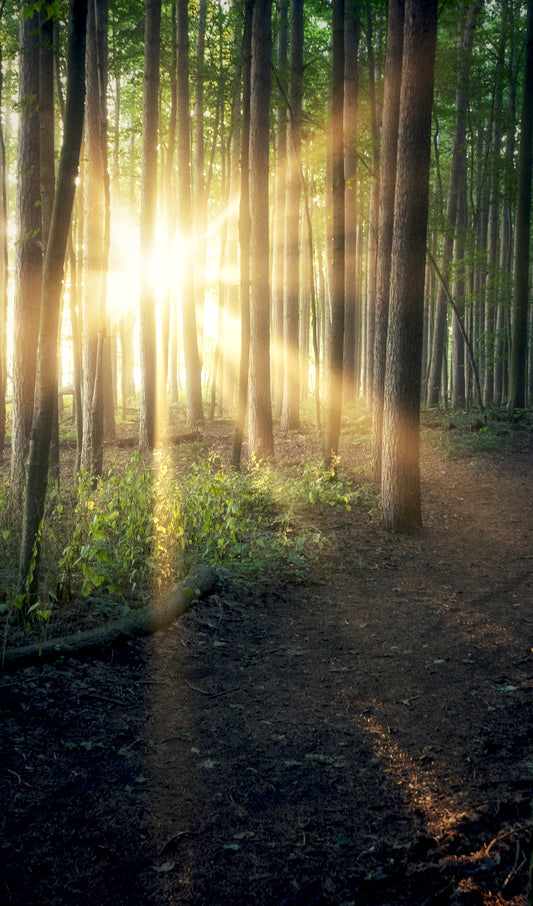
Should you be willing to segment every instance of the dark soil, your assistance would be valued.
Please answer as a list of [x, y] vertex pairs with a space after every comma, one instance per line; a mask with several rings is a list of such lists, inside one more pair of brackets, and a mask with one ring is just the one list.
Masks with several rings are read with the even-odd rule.
[[[365, 507], [313, 515], [330, 542], [306, 584], [233, 591], [222, 587], [165, 631], [94, 658], [65, 660], [4, 675], [0, 689], [1, 902], [5, 904], [99, 906], [182, 904], [372, 904], [396, 906], [525, 904], [530, 845], [533, 778], [533, 509], [533, 450], [528, 432], [517, 431], [506, 453], [444, 459], [424, 449], [424, 532], [414, 537], [389, 536]], [[280, 457], [297, 459], [304, 444], [296, 437], [280, 439]], [[353, 445], [342, 451], [342, 469], [354, 469], [363, 454]]]

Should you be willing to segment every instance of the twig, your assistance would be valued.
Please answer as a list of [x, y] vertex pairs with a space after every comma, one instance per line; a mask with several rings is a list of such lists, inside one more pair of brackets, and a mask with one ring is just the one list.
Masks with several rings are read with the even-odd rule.
[[214, 691], [204, 690], [187, 682], [183, 683], [189, 688], [194, 691], [207, 696], [212, 697], [216, 697], [228, 694], [232, 692], [237, 691], [241, 687], [235, 687], [225, 690], [218, 691]]

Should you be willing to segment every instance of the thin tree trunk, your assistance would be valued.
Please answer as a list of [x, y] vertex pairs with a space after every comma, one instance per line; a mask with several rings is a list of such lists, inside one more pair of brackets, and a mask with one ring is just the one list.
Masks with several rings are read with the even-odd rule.
[[332, 151], [332, 247], [331, 270], [331, 323], [327, 365], [327, 416], [324, 449], [324, 462], [327, 468], [335, 468], [339, 445], [342, 398], [342, 380], [344, 333], [344, 285], [345, 263], [345, 197], [343, 130], [344, 85], [344, 0], [333, 0], [332, 115], [331, 135]]
[[[6, 415], [7, 352], [7, 316], [9, 271], [8, 248], [7, 180], [6, 150], [4, 132], [4, 119], [2, 113], [3, 85], [4, 81], [2, 48], [0, 44], [0, 462], [3, 456], [5, 441]], [[0, 12], [0, 19], [4, 9], [4, 5]]]
[[527, 11], [526, 57], [524, 76], [524, 91], [522, 104], [520, 151], [514, 263], [514, 292], [512, 316], [512, 333], [510, 371], [510, 394], [509, 409], [510, 419], [514, 418], [516, 410], [525, 406], [527, 401], [526, 390], [528, 308], [529, 304], [529, 279], [531, 216], [531, 187], [533, 156], [533, 0], [528, 0]]
[[141, 198], [140, 236], [141, 246], [140, 336], [141, 356], [141, 396], [139, 445], [143, 455], [152, 452], [158, 439], [156, 305], [155, 289], [153, 285], [151, 261], [155, 245], [157, 182], [158, 107], [160, 44], [161, 0], [146, 0], [145, 40], [144, 45], [144, 81], [143, 104]]
[[288, 174], [286, 200], [284, 299], [284, 386], [282, 416], [282, 427], [286, 430], [296, 429], [299, 424], [300, 383], [299, 340], [300, 249], [300, 232], [301, 162], [301, 140], [304, 16], [303, 0], [290, 0], [290, 34], [288, 98], [289, 110]]
[[286, 218], [287, 142], [287, 121], [288, 117], [287, 102], [288, 30], [288, 0], [278, 0], [278, 23], [276, 71], [279, 91], [276, 114], [274, 190], [272, 293], [272, 388], [274, 413], [277, 417], [281, 415], [284, 383], [283, 372], [283, 318]]
[[344, 341], [344, 396], [347, 403], [354, 403], [356, 398], [356, 335], [360, 330], [360, 325], [356, 319], [356, 298], [357, 276], [356, 266], [358, 205], [357, 194], [357, 127], [358, 105], [358, 56], [360, 33], [360, 7], [359, 0], [347, 0], [345, 6], [344, 129], [345, 203], [345, 318]]
[[71, 0], [67, 68], [67, 95], [64, 134], [59, 164], [52, 217], [44, 267], [39, 333], [39, 352], [32, 434], [25, 489], [22, 539], [20, 555], [18, 589], [23, 610], [36, 599], [39, 576], [40, 538], [48, 476], [48, 466], [54, 404], [57, 397], [57, 361], [59, 314], [65, 257], [71, 218], [82, 137], [85, 97], [85, 52], [87, 0]]
[[19, 510], [24, 486], [26, 461], [28, 455], [34, 398], [42, 273], [42, 248], [40, 194], [39, 123], [38, 110], [39, 82], [38, 13], [27, 18], [21, 12], [20, 23], [19, 85], [19, 102], [21, 113], [19, 124], [17, 174], [17, 229], [15, 263], [14, 331], [13, 342], [13, 382], [11, 471], [10, 490], [13, 509]]
[[269, 207], [269, 144], [271, 72], [271, 0], [255, 0], [253, 11], [250, 116], [250, 207], [251, 219], [250, 242], [250, 421], [250, 453], [258, 459], [271, 457], [274, 450], [270, 382], [270, 304]]
[[373, 429], [373, 472], [375, 482], [379, 485], [381, 478], [382, 435], [387, 335], [388, 327], [391, 256], [393, 233], [400, 94], [402, 64], [405, 0], [389, 0], [388, 7], [386, 61], [382, 132], [379, 223], [374, 350], [374, 386], [372, 395]]
[[[181, 230], [187, 241], [191, 240], [193, 223], [190, 176], [190, 123], [189, 100], [189, 73], [188, 0], [177, 0], [177, 51], [178, 73], [177, 110], [178, 144], [179, 221]], [[197, 322], [196, 315], [193, 256], [188, 254], [182, 268], [181, 296], [184, 350], [186, 377], [186, 399], [187, 421], [192, 427], [204, 422], [202, 403], [201, 376], [201, 365], [198, 348]]]

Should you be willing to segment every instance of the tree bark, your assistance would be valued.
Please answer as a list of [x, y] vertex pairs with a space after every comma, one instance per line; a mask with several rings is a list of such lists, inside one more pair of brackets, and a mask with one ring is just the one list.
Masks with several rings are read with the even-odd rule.
[[381, 484], [381, 474], [383, 413], [389, 304], [389, 295], [393, 231], [400, 96], [402, 65], [405, 0], [389, 0], [388, 9], [386, 58], [382, 133], [378, 243], [374, 353], [374, 385], [372, 397], [373, 429], [373, 473], [376, 484]]
[[278, 97], [276, 109], [275, 148], [274, 199], [272, 254], [273, 258], [272, 269], [272, 385], [274, 415], [279, 418], [282, 410], [284, 381], [283, 370], [283, 325], [286, 213], [287, 147], [287, 124], [288, 120], [287, 99], [288, 43], [288, 0], [279, 0], [276, 68], [278, 87]]
[[217, 581], [217, 570], [204, 564], [193, 568], [185, 579], [171, 588], [168, 592], [141, 609], [125, 617], [98, 628], [80, 632], [61, 638], [5, 651], [1, 665], [4, 670], [14, 670], [33, 664], [51, 663], [61, 657], [79, 656], [100, 653], [118, 646], [131, 639], [145, 636], [168, 626], [190, 609], [193, 604], [210, 593]]
[[327, 468], [334, 468], [339, 446], [342, 399], [342, 382], [344, 334], [344, 285], [345, 263], [345, 197], [343, 116], [344, 98], [344, 0], [333, 0], [333, 49], [332, 72], [332, 122], [331, 126], [332, 168], [331, 182], [332, 188], [332, 227], [331, 286], [331, 322], [327, 360], [327, 413], [324, 450], [324, 462]]
[[270, 382], [270, 305], [269, 214], [269, 145], [271, 70], [271, 0], [255, 0], [253, 12], [250, 117], [250, 209], [251, 221], [250, 244], [250, 398], [249, 402], [250, 418], [250, 453], [259, 460], [272, 456], [274, 451]]
[[302, 93], [303, 67], [304, 17], [303, 0], [290, 0], [289, 78], [288, 93], [289, 114], [288, 171], [286, 202], [284, 301], [284, 386], [282, 416], [282, 427], [286, 430], [296, 429], [299, 424], [300, 378], [299, 344], [300, 246], [300, 208], [302, 163], [301, 156]]
[[405, 16], [395, 202], [384, 406], [381, 517], [384, 528], [393, 531], [408, 532], [421, 528], [420, 459], [420, 424], [421, 366], [430, 157], [431, 124], [437, 21], [437, 0], [406, 0]]
[[343, 365], [344, 379], [344, 397], [346, 402], [354, 404], [359, 390], [358, 384], [356, 347], [361, 325], [357, 318], [357, 272], [356, 268], [357, 248], [358, 195], [357, 188], [357, 132], [358, 110], [358, 56], [360, 33], [360, 7], [359, 0], [348, 0], [345, 4], [345, 28], [344, 33], [345, 47], [344, 90], [344, 147], [345, 189], [345, 316]]
[[248, 394], [248, 377], [250, 354], [250, 234], [251, 230], [249, 196], [250, 99], [251, 91], [251, 51], [253, 10], [254, 0], [246, 0], [244, 12], [245, 16], [242, 43], [242, 101], [241, 146], [239, 219], [241, 325], [241, 345], [239, 367], [237, 412], [232, 447], [232, 465], [236, 470], [240, 468]]
[[40, 195], [40, 169], [38, 100], [39, 94], [39, 54], [38, 13], [26, 19], [21, 12], [20, 25], [19, 85], [19, 102], [21, 113], [19, 124], [17, 174], [17, 227], [16, 231], [13, 366], [12, 434], [10, 490], [13, 509], [19, 511], [25, 479], [25, 467], [28, 456], [34, 397], [42, 278], [42, 247]]
[[[188, 248], [191, 248], [193, 227], [190, 172], [190, 137], [188, 35], [188, 0], [177, 0], [177, 54], [178, 76], [177, 111], [178, 145], [179, 225]], [[204, 422], [201, 385], [201, 364], [199, 355], [196, 312], [193, 255], [189, 253], [182, 265], [181, 296], [184, 352], [186, 376], [186, 399], [187, 421], [189, 425], [195, 426]]]
[[157, 384], [156, 296], [153, 281], [152, 258], [155, 246], [156, 207], [157, 193], [157, 162], [160, 40], [161, 0], [146, 0], [142, 144], [141, 205], [140, 225], [141, 259], [140, 324], [141, 370], [141, 396], [139, 445], [143, 455], [152, 452], [158, 439]]
[[526, 57], [524, 75], [524, 91], [522, 104], [520, 151], [514, 263], [514, 292], [512, 316], [512, 333], [510, 371], [510, 390], [509, 409], [510, 419], [514, 418], [516, 409], [524, 407], [527, 402], [526, 389], [528, 308], [529, 302], [529, 277], [531, 217], [531, 186], [533, 159], [533, 0], [527, 0], [527, 15]]
[[57, 396], [57, 360], [59, 315], [65, 256], [72, 212], [82, 136], [85, 100], [85, 61], [87, 0], [71, 0], [70, 6], [67, 72], [67, 94], [64, 133], [59, 163], [53, 210], [44, 266], [39, 333], [39, 354], [30, 450], [25, 488], [22, 538], [19, 567], [18, 592], [22, 599], [23, 610], [36, 599], [39, 576], [40, 533], [43, 517], [48, 474], [49, 451], [54, 407]]

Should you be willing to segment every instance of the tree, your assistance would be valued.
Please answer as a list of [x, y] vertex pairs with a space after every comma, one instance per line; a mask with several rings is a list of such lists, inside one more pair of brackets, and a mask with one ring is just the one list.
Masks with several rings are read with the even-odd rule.
[[[7, 200], [7, 172], [6, 151], [4, 131], [4, 119], [1, 108], [4, 80], [2, 48], [0, 44], [0, 459], [3, 455], [5, 440], [6, 412], [7, 356], [7, 318], [9, 266], [8, 255], [8, 223]], [[5, 7], [5, 0], [3, 0], [0, 9], [0, 18], [2, 17]]]
[[437, 0], [407, 0], [405, 10], [394, 219], [390, 289], [390, 301], [384, 405], [381, 517], [384, 527], [392, 531], [413, 531], [421, 526], [419, 435], [421, 370], [426, 244], [428, 213], [431, 125], [437, 21]]
[[103, 466], [104, 413], [104, 339], [106, 331], [106, 304], [108, 209], [107, 198], [107, 118], [102, 94], [107, 89], [107, 68], [104, 64], [104, 36], [101, 29], [102, 6], [107, 10], [107, 1], [90, 0], [88, 7], [87, 31], [86, 82], [87, 89], [85, 127], [85, 198], [86, 256], [85, 289], [83, 309], [83, 435], [81, 457], [82, 468], [93, 477], [100, 476]]
[[282, 426], [286, 429], [296, 429], [299, 423], [300, 373], [299, 364], [300, 242], [300, 205], [302, 164], [301, 159], [302, 95], [304, 27], [303, 0], [290, 0], [290, 36], [288, 96], [289, 112], [288, 174], [286, 198], [284, 300], [284, 386], [282, 416]]
[[250, 357], [250, 235], [251, 231], [249, 194], [250, 110], [251, 79], [252, 27], [254, 0], [246, 0], [244, 11], [244, 23], [242, 45], [242, 112], [241, 135], [241, 158], [239, 218], [240, 272], [241, 329], [241, 345], [239, 367], [237, 411], [232, 448], [232, 465], [236, 470], [240, 467], [248, 394], [248, 377]]
[[331, 322], [327, 355], [327, 412], [324, 451], [324, 461], [327, 467], [334, 465], [338, 452], [341, 415], [344, 326], [345, 222], [345, 200], [343, 114], [344, 95], [344, 0], [333, 0], [332, 97], [331, 140], [332, 246], [331, 273]]
[[[188, 0], [177, 0], [177, 64], [178, 68], [177, 115], [178, 143], [178, 184], [179, 224], [185, 242], [190, 243], [192, 239], [193, 224], [190, 173], [190, 137], [188, 35]], [[184, 351], [186, 375], [186, 403], [188, 424], [194, 426], [204, 423], [202, 401], [201, 376], [201, 365], [198, 348], [193, 255], [189, 253], [182, 266], [181, 295]]]
[[392, 241], [393, 237], [397, 150], [402, 65], [405, 0], [389, 0], [388, 11], [385, 76], [380, 173], [380, 193], [375, 326], [373, 407], [373, 466], [374, 480], [378, 486], [381, 481], [382, 432], [383, 428], [383, 404], [386, 362]]
[[41, 541], [40, 533], [43, 517], [48, 474], [48, 462], [54, 407], [57, 396], [57, 366], [59, 317], [64, 265], [78, 170], [83, 127], [85, 100], [85, 67], [87, 0], [70, 0], [66, 107], [63, 138], [59, 162], [52, 215], [44, 265], [40, 314], [38, 363], [30, 448], [25, 486], [23, 522], [19, 569], [18, 590], [26, 607], [36, 599], [38, 582]]
[[250, 378], [249, 415], [250, 451], [258, 459], [268, 458], [274, 452], [270, 383], [270, 314], [269, 209], [269, 115], [271, 80], [271, 0], [255, 0], [253, 12], [250, 114], [250, 208], [251, 222], [250, 245]]
[[31, 14], [31, 9], [23, 8], [20, 20], [19, 91], [20, 120], [19, 125], [17, 172], [17, 233], [14, 277], [15, 281], [13, 353], [12, 443], [11, 452], [11, 497], [14, 508], [20, 507], [25, 477], [24, 471], [28, 454], [34, 398], [42, 272], [42, 248], [40, 190], [40, 144], [38, 106], [39, 88], [39, 48], [38, 13]]
[[287, 101], [288, 37], [288, 0], [279, 0], [277, 10], [276, 80], [278, 89], [276, 110], [273, 231], [272, 244], [272, 386], [274, 411], [276, 417], [282, 413], [284, 379], [283, 370], [283, 329], [285, 249], [286, 221], [287, 131], [288, 116]]
[[531, 216], [531, 186], [533, 159], [533, 0], [528, 0], [527, 13], [526, 57], [524, 75], [524, 91], [522, 103], [518, 195], [514, 257], [514, 295], [512, 319], [512, 334], [510, 376], [510, 394], [509, 409], [510, 417], [514, 418], [515, 410], [526, 406], [527, 327], [529, 296], [529, 279]]
[[161, 0], [146, 0], [142, 143], [141, 211], [140, 218], [141, 266], [140, 312], [141, 378], [141, 401], [139, 447], [144, 454], [152, 452], [157, 441], [157, 352], [156, 329], [156, 299], [153, 278], [152, 259], [155, 243], [157, 192], [157, 157]]
[[358, 353], [360, 345], [360, 314], [358, 310], [357, 275], [357, 224], [359, 212], [358, 208], [357, 163], [358, 101], [358, 57], [360, 33], [360, 7], [359, 0], [348, 0], [345, 4], [345, 24], [344, 121], [345, 213], [345, 314], [343, 374], [345, 400], [354, 401], [359, 391], [359, 375], [360, 357]]

